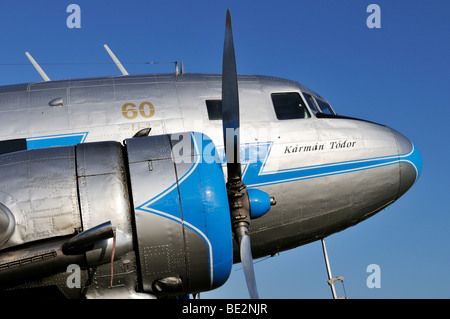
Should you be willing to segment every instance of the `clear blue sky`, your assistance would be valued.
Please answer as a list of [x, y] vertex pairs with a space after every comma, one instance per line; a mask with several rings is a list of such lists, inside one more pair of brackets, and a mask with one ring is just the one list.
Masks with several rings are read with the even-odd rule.
[[[102, 44], [107, 43], [122, 62], [167, 61], [184, 60], [186, 72], [221, 73], [225, 11], [231, 8], [238, 73], [272, 75], [299, 81], [327, 98], [339, 114], [363, 118], [391, 126], [410, 138], [421, 152], [424, 164], [421, 177], [409, 192], [387, 209], [363, 223], [327, 238], [327, 243], [333, 275], [344, 275], [347, 296], [351, 298], [449, 298], [450, 243], [449, 170], [445, 164], [450, 155], [449, 137], [450, 117], [448, 93], [450, 82], [450, 2], [445, 0], [421, 1], [380, 0], [264, 1], [98, 1], [9, 1], [0, 1], [0, 64], [20, 64], [16, 65], [0, 65], [0, 85], [42, 80], [23, 54], [28, 50], [39, 63], [111, 62]], [[320, 241], [289, 251], [254, 265], [261, 298], [330, 298]], [[120, 74], [113, 64], [42, 65], [51, 80]], [[203, 298], [248, 298], [240, 265], [235, 265], [229, 281], [216, 291], [202, 294]], [[130, 74], [173, 72], [173, 65], [124, 64]], [[368, 29], [366, 7], [373, 2], [381, 7], [381, 29]], [[81, 29], [68, 29], [66, 8], [73, 2], [81, 7]], [[368, 289], [366, 267], [377, 263], [381, 268], [381, 288]], [[343, 294], [338, 282], [338, 295]]]

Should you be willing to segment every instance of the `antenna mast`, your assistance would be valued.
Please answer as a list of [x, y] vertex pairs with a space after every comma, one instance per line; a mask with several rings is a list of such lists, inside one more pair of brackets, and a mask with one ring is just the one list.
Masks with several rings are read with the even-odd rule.
[[42, 77], [44, 81], [50, 81], [50, 79], [43, 70], [29, 53], [30, 52], [25, 52], [26, 55], [35, 68], [41, 76]]
[[110, 56], [123, 75], [129, 75], [129, 74], [125, 69], [121, 63], [110, 49], [105, 43], [104, 46]]

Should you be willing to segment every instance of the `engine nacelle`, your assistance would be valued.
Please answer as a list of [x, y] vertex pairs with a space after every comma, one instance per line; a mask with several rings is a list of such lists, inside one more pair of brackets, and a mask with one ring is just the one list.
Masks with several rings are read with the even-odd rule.
[[[18, 152], [0, 156], [0, 289], [23, 285], [46, 277], [45, 285], [51, 284], [53, 275], [64, 273], [69, 264], [76, 264], [85, 269], [97, 269], [83, 285], [89, 298], [114, 294], [118, 297], [141, 292], [162, 296], [187, 294], [210, 290], [223, 284], [229, 277], [233, 260], [231, 222], [223, 172], [212, 141], [203, 134], [194, 133], [131, 138], [124, 141], [124, 146], [117, 142], [99, 142]], [[115, 270], [112, 276], [110, 265], [113, 252]], [[61, 284], [61, 279], [56, 276], [54, 284]]]
[[232, 237], [228, 202], [223, 172], [211, 140], [201, 133], [185, 133], [181, 134], [165, 135], [144, 138], [136, 138], [125, 140], [128, 157], [131, 189], [136, 227], [138, 252], [143, 290], [154, 294], [163, 293], [178, 294], [209, 290], [222, 285], [228, 278], [232, 264]]

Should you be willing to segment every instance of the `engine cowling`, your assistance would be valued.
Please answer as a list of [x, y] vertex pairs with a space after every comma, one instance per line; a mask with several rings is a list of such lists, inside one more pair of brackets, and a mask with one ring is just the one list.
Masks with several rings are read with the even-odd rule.
[[218, 287], [227, 280], [232, 266], [232, 247], [231, 226], [227, 196], [223, 174], [218, 158], [214, 156], [214, 147], [211, 140], [201, 133], [184, 133], [182, 134], [164, 135], [147, 138], [138, 138], [126, 140], [126, 146], [129, 165], [131, 190], [133, 201], [139, 259], [143, 291], [154, 293], [172, 293], [205, 291]]

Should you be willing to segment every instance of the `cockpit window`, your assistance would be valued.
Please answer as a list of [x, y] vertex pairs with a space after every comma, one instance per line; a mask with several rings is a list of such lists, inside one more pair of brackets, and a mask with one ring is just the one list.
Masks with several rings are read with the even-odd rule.
[[301, 97], [297, 92], [287, 93], [272, 93], [271, 96], [273, 103], [276, 115], [279, 120], [299, 119], [310, 118], [310, 113], [306, 107], [304, 102]]
[[318, 112], [318, 110], [315, 103], [314, 102], [312, 96], [309, 95], [305, 93], [303, 93], [304, 98], [305, 96], [306, 101], [310, 107], [311, 110], [314, 114]]
[[322, 100], [318, 99], [316, 99], [316, 101], [322, 113], [333, 115], [335, 114], [330, 105], [326, 102]]

